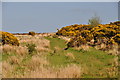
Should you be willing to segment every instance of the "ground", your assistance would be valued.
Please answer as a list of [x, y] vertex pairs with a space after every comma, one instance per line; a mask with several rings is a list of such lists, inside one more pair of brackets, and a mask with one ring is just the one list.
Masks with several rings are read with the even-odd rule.
[[[64, 49], [66, 46], [66, 42], [65, 40], [60, 38], [56, 38], [45, 36], [46, 37], [37, 35], [36, 36], [24, 35], [16, 35], [16, 36], [20, 41], [20, 45], [19, 47], [7, 45], [5, 45], [2, 47], [3, 51], [2, 58], [3, 66], [2, 64], [3, 73], [3, 77], [7, 77], [6, 78], [10, 77], [25, 78], [30, 78], [28, 77], [35, 78], [59, 78], [110, 78], [116, 78], [118, 74], [118, 66], [117, 68], [118, 63], [118, 61], [117, 63], [118, 57], [115, 55], [110, 55], [106, 52], [99, 50], [94, 49], [96, 48], [91, 47], [88, 49], [84, 49], [87, 48], [81, 49], [69, 48], [68, 50], [64, 50]], [[29, 48], [33, 50], [34, 51], [29, 52], [28, 44], [32, 46], [32, 47]], [[35, 46], [34, 48], [32, 45], [33, 43]]]

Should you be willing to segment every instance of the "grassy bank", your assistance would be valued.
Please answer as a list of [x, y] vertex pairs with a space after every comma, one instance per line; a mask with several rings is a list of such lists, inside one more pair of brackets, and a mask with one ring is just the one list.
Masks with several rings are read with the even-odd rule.
[[[103, 51], [97, 50], [94, 48], [90, 47], [90, 49], [86, 50], [80, 49], [82, 50], [78, 50], [74, 48], [69, 48], [68, 50], [64, 50], [64, 49], [66, 46], [66, 41], [62, 39], [56, 38], [45, 37], [35, 36], [34, 37], [30, 36], [26, 35], [28, 36], [17, 36], [17, 37], [20, 41], [20, 46], [5, 45], [2, 47], [3, 51], [2, 56], [2, 60], [3, 66], [2, 64], [3, 77], [6, 78], [49, 78], [102, 78], [111, 77], [109, 78], [117, 77], [117, 71], [118, 73], [117, 66], [117, 56], [109, 55], [105, 52]], [[32, 49], [33, 50], [31, 53], [30, 51], [29, 53], [29, 48]], [[33, 44], [37, 47], [32, 46]], [[29, 44], [29, 47], [26, 46]]]
[[[97, 49], [91, 47], [88, 51], [82, 50], [76, 50], [72, 48], [67, 49], [69, 50], [64, 50], [64, 49], [66, 45], [65, 46], [65, 41], [61, 39], [56, 38], [52, 38], [46, 37], [50, 42], [50, 47], [52, 51], [51, 52], [48, 56], [48, 58], [52, 66], [56, 66], [58, 67], [62, 65], [63, 66], [67, 65], [68, 64], [72, 64], [70, 63], [76, 64], [81, 66], [83, 70], [83, 74], [82, 77], [87, 78], [93, 78], [97, 77], [95, 78], [102, 77], [118, 77], [116, 76], [117, 74], [116, 69], [114, 72], [114, 70], [110, 72], [109, 70], [110, 70], [115, 66], [114, 61], [115, 63], [114, 59], [118, 57], [111, 55], [109, 55], [105, 52], [99, 50], [95, 50]], [[116, 73], [114, 73], [115, 71]]]

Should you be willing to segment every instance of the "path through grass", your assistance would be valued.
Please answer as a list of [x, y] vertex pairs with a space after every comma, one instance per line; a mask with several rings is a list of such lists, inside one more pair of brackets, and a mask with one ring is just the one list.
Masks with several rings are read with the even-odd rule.
[[[112, 64], [114, 60], [112, 60], [116, 57], [112, 55], [109, 55], [106, 53], [102, 51], [94, 49], [95, 48], [90, 48], [90, 50], [88, 51], [81, 50], [79, 51], [72, 48], [67, 49], [69, 50], [64, 50], [64, 49], [66, 45], [65, 46], [65, 41], [61, 39], [56, 38], [52, 38], [46, 37], [46, 39], [50, 40], [50, 47], [52, 51], [51, 52], [48, 56], [48, 58], [52, 66], [56, 66], [57, 67], [62, 66], [66, 66], [67, 64], [71, 64], [71, 63], [80, 65], [83, 69], [83, 73], [82, 77], [87, 78], [95, 78], [108, 77], [108, 75], [109, 75], [107, 70], [108, 68], [112, 68]], [[73, 58], [70, 56], [66, 56], [66, 54], [71, 54], [75, 57]], [[116, 77], [114, 74], [112, 77]]]

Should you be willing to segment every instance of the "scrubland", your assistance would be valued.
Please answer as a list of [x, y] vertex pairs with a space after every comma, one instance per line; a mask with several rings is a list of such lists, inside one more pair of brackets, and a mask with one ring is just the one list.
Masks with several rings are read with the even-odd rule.
[[[18, 35], [20, 36], [15, 36], [20, 40], [20, 44], [19, 46], [5, 45], [1, 48], [3, 52], [2, 60], [2, 77], [5, 78], [67, 78], [80, 77], [82, 72], [81, 67], [81, 66], [74, 64], [72, 64], [66, 65], [64, 68], [61, 64], [61, 67], [57, 68], [51, 65], [50, 61], [47, 59], [47, 55], [49, 55], [52, 50], [50, 48], [50, 41], [42, 37], [36, 36], [32, 37], [34, 36], [24, 35]], [[28, 44], [35, 44], [35, 51], [34, 51], [31, 53], [30, 54], [26, 45]]]
[[[20, 41], [20, 45], [18, 46], [7, 45], [7, 44], [2, 46], [1, 48], [2, 52], [2, 77], [5, 78], [89, 78], [98, 77], [96, 78], [105, 77], [117, 77], [118, 71], [118, 57], [114, 55], [109, 55], [105, 52], [97, 50], [93, 48], [89, 48], [89, 49], [85, 46], [82, 47], [82, 49], [76, 48], [71, 48], [67, 50], [64, 50], [66, 39], [62, 38], [42, 37], [38, 35], [34, 36], [26, 35], [15, 35], [19, 40]], [[29, 52], [29, 50], [27, 46], [28, 44], [31, 45], [31, 44], [35, 44], [35, 46], [32, 52]]]
[[3, 78], [116, 78], [118, 77], [119, 69], [119, 65], [120, 43], [120, 21], [104, 25], [101, 24], [97, 26], [91, 27], [91, 25], [77, 25], [77, 24], [64, 27], [59, 30], [55, 33], [54, 34], [50, 33], [42, 34], [37, 34], [34, 32], [29, 32], [29, 34], [18, 34], [20, 35], [14, 34], [15, 35], [5, 32], [0, 32], [1, 35], [0, 36], [1, 43], [0, 44], [0, 52], [1, 50], [0, 57], [0, 63], [2, 70], [0, 70], [0, 74], [1, 73]]

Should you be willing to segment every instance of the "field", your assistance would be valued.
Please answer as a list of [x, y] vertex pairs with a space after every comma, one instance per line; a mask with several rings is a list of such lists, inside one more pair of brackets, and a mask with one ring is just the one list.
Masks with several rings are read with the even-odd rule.
[[119, 11], [118, 10], [119, 7], [118, 0], [114, 1], [109, 1], [107, 0], [94, 2], [90, 1], [82, 1], [77, 0], [69, 1], [68, 0], [64, 1], [50, 1], [26, 0], [15, 0], [2, 0], [0, 5], [2, 13], [1, 16], [2, 21], [0, 33], [0, 79], [2, 78], [6, 80], [13, 79], [33, 79], [58, 79], [87, 80], [119, 80], [120, 72], [120, 57], [119, 59], [120, 51], [120, 21], [118, 18]]
[[2, 55], [2, 60], [1, 58], [2, 66], [2, 74], [3, 78], [117, 78], [118, 76], [118, 57], [117, 55], [113, 55], [116, 50], [116, 48], [113, 50], [111, 50], [113, 54], [109, 54], [109, 52], [99, 50], [93, 47], [89, 47], [85, 45], [79, 48], [80, 47], [71, 47], [66, 50], [64, 48], [66, 47], [66, 43], [68, 38], [60, 37], [56, 37], [52, 35], [44, 36], [40, 34], [34, 36], [28, 35], [15, 35], [18, 39], [20, 41], [20, 45], [18, 46], [14, 46], [6, 44], [1, 47]]

